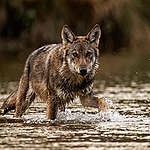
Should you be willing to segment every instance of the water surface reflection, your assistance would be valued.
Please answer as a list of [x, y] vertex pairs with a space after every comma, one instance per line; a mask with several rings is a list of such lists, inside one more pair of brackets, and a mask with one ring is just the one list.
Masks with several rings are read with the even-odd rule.
[[[118, 150], [123, 149], [134, 150], [132, 149], [143, 150], [150, 149], [150, 102], [149, 95], [150, 93], [149, 72], [148, 68], [144, 73], [142, 71], [137, 74], [133, 73], [137, 70], [134, 68], [130, 73], [122, 74], [124, 73], [113, 74], [104, 70], [103, 74], [100, 73], [97, 77], [97, 80], [95, 84], [95, 90], [97, 95], [101, 97], [105, 97], [109, 104], [111, 108], [105, 113], [99, 113], [96, 109], [86, 108], [88, 109], [83, 108], [78, 99], [75, 102], [68, 106], [66, 112], [60, 112], [56, 120], [54, 121], [46, 121], [45, 118], [46, 105], [38, 100], [38, 99], [34, 102], [26, 113], [21, 121], [17, 121], [10, 123], [13, 116], [13, 112], [11, 112], [5, 117], [10, 121], [6, 122], [6, 121], [0, 122], [0, 149], [9, 149], [13, 148], [18, 149], [74, 149], [72, 150], [81, 149], [79, 150], [90, 149], [94, 150], [109, 149], [107, 150], [113, 149]], [[7, 96], [10, 92], [16, 88], [17, 86], [16, 78], [21, 75], [21, 71], [17, 73], [17, 77], [13, 78], [7, 77], [3, 77], [3, 75], [6, 75], [6, 72], [0, 72], [0, 79], [4, 79], [0, 83], [0, 97], [3, 98]], [[2, 99], [0, 101], [0, 107], [3, 101]], [[12, 71], [13, 67], [8, 72], [8, 73]], [[0, 112], [2, 111], [0, 108]]]

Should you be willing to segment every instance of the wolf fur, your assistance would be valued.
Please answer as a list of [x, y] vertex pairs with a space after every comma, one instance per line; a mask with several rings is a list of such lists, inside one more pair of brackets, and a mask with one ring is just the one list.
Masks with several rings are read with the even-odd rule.
[[101, 31], [98, 24], [85, 36], [75, 36], [74, 34], [67, 25], [64, 25], [62, 31], [61, 35], [62, 39], [62, 43], [58, 44], [53, 44], [44, 46], [34, 51], [27, 59], [22, 77], [21, 77], [18, 88], [7, 98], [3, 105], [4, 110], [4, 114], [13, 109], [15, 109], [15, 117], [20, 117], [26, 110], [34, 100], [36, 96], [47, 103], [47, 119], [52, 119], [53, 121], [56, 117], [58, 109], [63, 110], [64, 112], [66, 104], [78, 97], [80, 98], [81, 102], [84, 106], [94, 107], [99, 109], [103, 111], [107, 108], [107, 104], [102, 100], [95, 96], [93, 92], [93, 83], [96, 72], [99, 66], [98, 60], [99, 58], [99, 51], [98, 47], [99, 43], [99, 39], [101, 35]]

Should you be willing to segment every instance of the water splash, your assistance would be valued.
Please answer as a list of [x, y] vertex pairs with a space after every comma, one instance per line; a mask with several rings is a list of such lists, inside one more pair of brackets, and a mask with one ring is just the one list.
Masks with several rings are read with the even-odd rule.
[[41, 115], [37, 116], [38, 115], [31, 116], [27, 115], [23, 118], [27, 121], [24, 122], [28, 124], [34, 124], [51, 123], [56, 123], [54, 122], [61, 123], [97, 123], [110, 121], [111, 122], [121, 122], [125, 121], [125, 116], [120, 115], [118, 112], [114, 112], [110, 110], [106, 112], [101, 112], [94, 114], [93, 114], [86, 112], [85, 113], [81, 112], [71, 112], [71, 110], [67, 108], [65, 112], [59, 112], [57, 116], [57, 119], [54, 121], [51, 120], [47, 121], [45, 115]]
[[[55, 122], [62, 123], [97, 123], [110, 121], [113, 122], [118, 121], [116, 122], [121, 122], [125, 121], [125, 116], [121, 115], [116, 111], [116, 107], [112, 102], [111, 100], [107, 98], [102, 98], [107, 102], [109, 109], [105, 112], [95, 112], [85, 108], [80, 107], [82, 108], [78, 109], [80, 108], [71, 109], [73, 108], [68, 109], [67, 108], [65, 112], [58, 112], [57, 119], [54, 121], [46, 121], [46, 116], [44, 115], [37, 116], [35, 115], [25, 116], [26, 121], [27, 119], [26, 123], [36, 123], [34, 124], [50, 122], [51, 123]], [[110, 109], [111, 108], [113, 109]]]
[[112, 112], [114, 111], [109, 110], [106, 112], [100, 112], [95, 114], [91, 114], [86, 112], [84, 113], [80, 112], [72, 113], [71, 110], [68, 109], [64, 112], [60, 112], [57, 118], [57, 120], [63, 121], [64, 122], [71, 121], [77, 123], [77, 122], [82, 123], [97, 123], [109, 121], [124, 121], [125, 117], [121, 115], [117, 112]]

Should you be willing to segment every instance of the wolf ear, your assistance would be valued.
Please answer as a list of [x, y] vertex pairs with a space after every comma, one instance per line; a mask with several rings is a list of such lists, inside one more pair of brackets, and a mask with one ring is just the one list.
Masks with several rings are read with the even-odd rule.
[[91, 44], [93, 44], [98, 47], [99, 43], [99, 41], [101, 34], [101, 30], [99, 25], [97, 23], [87, 35], [87, 39], [89, 40]]
[[75, 39], [75, 35], [74, 34], [71, 30], [68, 25], [64, 25], [62, 29], [61, 35], [63, 43], [64, 44], [72, 43]]

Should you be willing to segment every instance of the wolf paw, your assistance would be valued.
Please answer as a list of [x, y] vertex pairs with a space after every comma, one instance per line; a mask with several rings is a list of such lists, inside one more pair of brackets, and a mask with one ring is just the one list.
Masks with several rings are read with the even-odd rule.
[[98, 98], [97, 102], [98, 100], [98, 107], [99, 111], [106, 112], [108, 109], [108, 105], [105, 99], [103, 98]]

